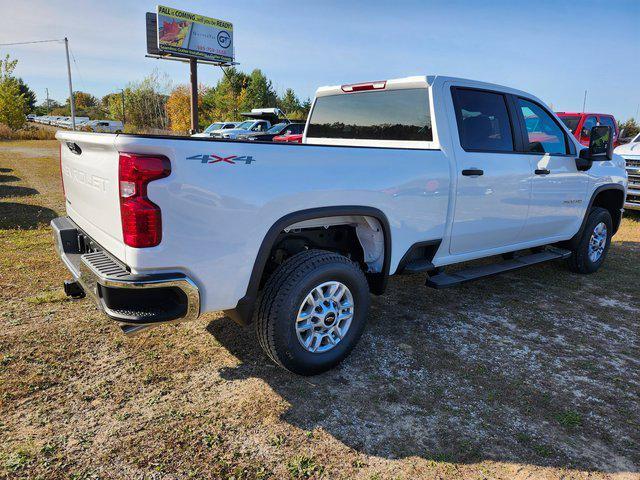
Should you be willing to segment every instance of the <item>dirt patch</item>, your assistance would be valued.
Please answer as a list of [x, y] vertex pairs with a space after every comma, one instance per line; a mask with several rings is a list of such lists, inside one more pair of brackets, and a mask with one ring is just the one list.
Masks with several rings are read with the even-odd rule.
[[[335, 370], [313, 378], [300, 378], [276, 367], [263, 355], [251, 330], [243, 330], [221, 314], [209, 314], [192, 323], [155, 329], [127, 339], [86, 301], [69, 301], [60, 292], [60, 284], [67, 274], [54, 252], [46, 219], [64, 210], [54, 141], [35, 156], [0, 149], [0, 172], [15, 177], [0, 202], [4, 218], [0, 231], [0, 461], [0, 478], [357, 478], [362, 479], [413, 478], [640, 478], [640, 344], [638, 279], [639, 275], [640, 215], [625, 217], [603, 270], [591, 276], [575, 276], [558, 263], [542, 265], [450, 290], [427, 290], [420, 275], [392, 278], [387, 295], [374, 298], [368, 328], [352, 356]], [[32, 145], [17, 145], [29, 152]]]

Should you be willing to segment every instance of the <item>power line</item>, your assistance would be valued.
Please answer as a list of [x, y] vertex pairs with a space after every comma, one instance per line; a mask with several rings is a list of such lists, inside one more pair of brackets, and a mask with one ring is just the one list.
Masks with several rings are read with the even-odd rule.
[[63, 39], [51, 39], [53, 40], [48, 40], [32, 41], [24, 42], [4, 43], [0, 44], [0, 46], [5, 46], [24, 45], [28, 44], [45, 43], [58, 42], [62, 42], [65, 40]]
[[75, 67], [79, 77], [84, 89], [86, 90], [86, 84], [80, 71], [79, 67], [72, 49], [70, 48], [69, 48]]

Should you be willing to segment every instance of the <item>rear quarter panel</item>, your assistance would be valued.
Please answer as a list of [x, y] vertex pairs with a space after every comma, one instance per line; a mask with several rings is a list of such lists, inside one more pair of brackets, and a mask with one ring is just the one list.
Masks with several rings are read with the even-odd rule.
[[[392, 241], [390, 272], [394, 272], [401, 257], [414, 242], [442, 238], [449, 200], [449, 162], [440, 150], [332, 147], [289, 144], [271, 144], [202, 140], [177, 140], [123, 136], [117, 138], [117, 149], [122, 152], [162, 154], [170, 158], [172, 165], [171, 176], [148, 185], [149, 198], [162, 208], [163, 240], [158, 247], [143, 249], [127, 248], [126, 259], [134, 271], [182, 270], [193, 278], [203, 291], [203, 311], [234, 308], [245, 293], [256, 256], [265, 234], [276, 221], [289, 213], [319, 207], [352, 205], [374, 207], [384, 212], [390, 224]], [[203, 163], [201, 155], [212, 156]]]

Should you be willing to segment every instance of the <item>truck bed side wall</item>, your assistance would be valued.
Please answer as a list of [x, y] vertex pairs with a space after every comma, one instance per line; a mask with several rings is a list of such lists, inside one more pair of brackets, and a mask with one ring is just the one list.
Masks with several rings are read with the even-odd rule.
[[149, 198], [163, 209], [163, 240], [160, 246], [147, 249], [126, 248], [127, 263], [136, 271], [183, 270], [198, 283], [203, 292], [202, 311], [234, 308], [238, 300], [244, 296], [259, 247], [266, 233], [275, 222], [291, 212], [321, 207], [352, 205], [374, 207], [384, 212], [390, 222], [392, 242], [390, 273], [394, 272], [403, 254], [416, 242], [443, 238], [449, 198], [450, 168], [448, 160], [440, 150], [335, 147], [300, 145], [254, 145], [246, 143], [169, 140], [127, 136], [119, 136], [117, 142], [118, 151], [163, 154], [171, 159], [172, 176], [149, 184]]

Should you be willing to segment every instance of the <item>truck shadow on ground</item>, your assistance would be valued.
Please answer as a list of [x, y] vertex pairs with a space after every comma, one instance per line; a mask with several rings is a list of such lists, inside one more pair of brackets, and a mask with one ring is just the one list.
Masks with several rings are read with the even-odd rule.
[[[419, 275], [392, 278], [386, 296], [374, 298], [368, 328], [351, 356], [334, 370], [315, 377], [302, 378], [275, 367], [259, 347], [252, 329], [243, 330], [227, 317], [211, 322], [206, 329], [241, 362], [237, 367], [221, 370], [221, 377], [230, 381], [259, 377], [291, 405], [282, 419], [306, 431], [321, 428], [345, 445], [366, 454], [390, 458], [420, 457], [429, 460], [469, 463], [488, 460], [610, 472], [639, 472], [640, 457], [637, 415], [640, 405], [633, 391], [639, 384], [639, 359], [628, 353], [637, 349], [639, 335], [633, 325], [640, 309], [639, 301], [619, 291], [616, 300], [605, 297], [601, 303], [589, 301], [601, 286], [619, 282], [611, 272], [578, 278], [560, 266], [551, 264], [448, 290], [426, 290]], [[629, 254], [630, 244], [612, 246], [610, 255], [614, 258]], [[590, 305], [588, 312], [576, 302]], [[639, 244], [631, 245], [637, 254]], [[612, 313], [611, 304], [619, 307]]]
[[0, 229], [33, 229], [45, 226], [53, 219], [59, 215], [53, 210], [45, 207], [34, 205], [1, 201], [0, 204]]
[[[33, 229], [45, 225], [58, 216], [54, 210], [42, 206], [2, 201], [0, 204], [0, 229]], [[40, 192], [34, 188], [16, 185], [8, 185], [4, 183], [17, 182], [22, 179], [14, 175], [0, 175], [0, 199], [33, 196], [38, 195]], [[0, 173], [9, 173], [13, 171], [11, 168], [0, 168]]]
[[39, 192], [33, 188], [27, 187], [8, 185], [0, 184], [0, 198], [10, 198], [17, 197], [30, 196], [38, 194]]

